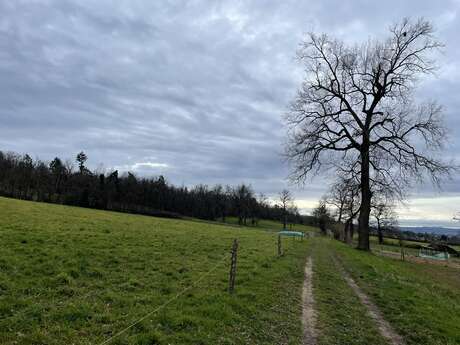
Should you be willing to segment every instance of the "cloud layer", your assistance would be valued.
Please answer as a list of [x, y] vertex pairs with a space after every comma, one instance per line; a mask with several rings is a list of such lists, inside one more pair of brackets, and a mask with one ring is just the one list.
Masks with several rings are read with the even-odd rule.
[[[0, 149], [27, 152], [44, 159], [51, 159], [55, 156], [71, 157], [81, 150], [86, 151], [94, 168], [102, 162], [107, 169], [118, 168], [146, 175], [165, 174], [170, 181], [180, 184], [249, 182], [258, 190], [273, 195], [286, 185], [288, 170], [281, 158], [283, 135], [282, 117], [302, 78], [302, 70], [295, 60], [295, 52], [304, 33], [310, 30], [325, 31], [353, 43], [384, 34], [388, 25], [404, 16], [424, 16], [434, 21], [439, 36], [446, 44], [445, 54], [439, 57], [440, 67], [438, 77], [424, 81], [419, 92], [420, 96], [436, 98], [445, 106], [447, 122], [453, 134], [445, 156], [456, 156], [460, 150], [460, 125], [457, 111], [460, 107], [458, 95], [460, 71], [460, 46], [458, 42], [460, 2], [456, 1], [388, 1], [377, 10], [373, 1], [226, 1], [73, 1], [57, 0], [53, 1], [0, 1]], [[319, 179], [295, 190], [304, 205], [311, 205], [325, 190], [323, 180]], [[458, 180], [447, 188], [455, 196], [460, 196]], [[414, 195], [434, 195], [430, 187], [421, 187]]]

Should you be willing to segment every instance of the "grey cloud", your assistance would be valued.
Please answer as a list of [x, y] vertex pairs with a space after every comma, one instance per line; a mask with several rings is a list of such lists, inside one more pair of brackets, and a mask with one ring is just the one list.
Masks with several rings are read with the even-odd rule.
[[[460, 50], [456, 39], [460, 26], [458, 1], [444, 1], [442, 6], [432, 1], [387, 1], [384, 7], [368, 1], [236, 1], [220, 2], [198, 1], [57, 1], [5, 1], [0, 3], [0, 122], [0, 149], [28, 152], [43, 159], [51, 159], [56, 155], [69, 158], [82, 149], [86, 151], [94, 168], [103, 162], [106, 168], [131, 167], [139, 174], [163, 173], [176, 184], [251, 182], [257, 190], [273, 195], [287, 184], [288, 169], [280, 157], [284, 135], [281, 117], [296, 91], [302, 76], [302, 70], [295, 60], [295, 52], [304, 33], [312, 29], [329, 32], [353, 42], [384, 34], [388, 25], [404, 16], [423, 16], [433, 19], [439, 28], [439, 35], [446, 43], [446, 53], [440, 57], [441, 66], [439, 77], [425, 81], [421, 86], [420, 98], [433, 97], [445, 105], [447, 121], [454, 134], [460, 131], [457, 110], [460, 106], [456, 91], [460, 87], [458, 79]], [[326, 180], [318, 178], [295, 191], [298, 198], [317, 199], [324, 193]], [[445, 155], [459, 158], [460, 142], [455, 135]], [[459, 193], [457, 183], [451, 182], [449, 189]], [[168, 167], [142, 165], [146, 162], [164, 164]], [[433, 193], [433, 188], [426, 187], [422, 193]]]

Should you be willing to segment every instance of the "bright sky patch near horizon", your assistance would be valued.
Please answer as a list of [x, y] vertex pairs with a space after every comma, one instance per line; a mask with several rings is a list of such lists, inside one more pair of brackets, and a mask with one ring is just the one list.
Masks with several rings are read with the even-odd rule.
[[[352, 43], [385, 36], [389, 25], [405, 16], [427, 18], [434, 23], [439, 39], [447, 45], [437, 59], [440, 68], [436, 77], [423, 79], [417, 96], [436, 99], [444, 106], [447, 126], [451, 131], [450, 143], [443, 153], [446, 158], [460, 159], [460, 125], [458, 111], [460, 107], [460, 45], [458, 41], [460, 1], [387, 1], [383, 4], [367, 1], [167, 1], [76, 1], [57, 0], [53, 1], [0, 1], [0, 121], [0, 150], [29, 154], [48, 161], [56, 156], [72, 159], [81, 149], [87, 153], [91, 168], [128, 170], [143, 176], [163, 174], [172, 183], [185, 185], [250, 183], [258, 191], [273, 197], [284, 187], [292, 189], [301, 208], [308, 213], [327, 189], [325, 177], [308, 180], [303, 187], [287, 186], [288, 168], [281, 158], [284, 135], [282, 117], [300, 84], [303, 70], [294, 58], [304, 33], [311, 30], [328, 33]], [[460, 177], [455, 175], [439, 192], [428, 184], [413, 189], [408, 205], [400, 209], [401, 219], [421, 226], [436, 221], [450, 224], [453, 214], [460, 209]]]

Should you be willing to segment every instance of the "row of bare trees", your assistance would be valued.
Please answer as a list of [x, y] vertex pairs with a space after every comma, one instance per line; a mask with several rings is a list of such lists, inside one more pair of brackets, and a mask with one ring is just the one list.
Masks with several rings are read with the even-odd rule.
[[381, 200], [403, 198], [404, 192], [416, 182], [428, 177], [436, 185], [454, 169], [452, 165], [437, 158], [446, 138], [446, 130], [443, 124], [442, 109], [434, 100], [419, 103], [415, 100], [414, 91], [421, 76], [434, 73], [435, 69], [432, 53], [443, 46], [434, 36], [433, 26], [427, 21], [422, 19], [414, 21], [405, 19], [391, 27], [385, 40], [370, 40], [360, 45], [351, 45], [323, 34], [309, 33], [297, 54], [304, 67], [305, 77], [286, 117], [288, 129], [288, 139], [286, 154], [291, 164], [293, 181], [302, 182], [310, 175], [328, 171], [339, 177], [334, 188], [338, 204], [343, 206], [340, 216], [349, 226], [344, 236], [349, 236], [354, 218], [358, 218], [358, 249], [369, 250], [369, 231], [371, 212], [382, 213], [376, 205], [388, 203]]
[[[324, 199], [324, 203], [333, 207], [336, 211], [336, 218], [335, 237], [347, 243], [351, 243], [353, 238], [355, 221], [360, 211], [361, 199], [359, 184], [356, 178], [346, 178], [341, 176], [331, 186], [329, 192]], [[379, 190], [373, 193], [371, 208], [371, 218], [370, 222], [377, 230], [379, 244], [383, 244], [383, 234], [384, 230], [395, 230], [398, 226], [396, 210], [396, 204], [393, 193], [387, 189]]]

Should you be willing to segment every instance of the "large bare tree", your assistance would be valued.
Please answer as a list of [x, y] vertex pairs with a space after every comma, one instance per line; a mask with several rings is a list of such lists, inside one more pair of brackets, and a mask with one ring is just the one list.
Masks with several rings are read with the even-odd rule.
[[343, 161], [356, 162], [359, 176], [360, 201], [358, 249], [369, 250], [369, 222], [372, 195], [371, 190], [371, 181], [379, 181], [395, 189], [399, 186], [409, 185], [415, 180], [420, 180], [427, 174], [438, 184], [441, 177], [449, 172], [449, 166], [435, 157], [441, 148], [445, 137], [441, 108], [436, 102], [416, 103], [413, 93], [420, 76], [434, 72], [435, 66], [430, 54], [442, 46], [434, 37], [432, 25], [423, 19], [415, 21], [405, 19], [390, 28], [388, 39], [369, 41], [361, 45], [350, 46], [339, 40], [330, 38], [325, 34], [309, 34], [298, 53], [299, 59], [303, 62], [306, 73], [305, 78], [286, 118], [288, 129], [287, 155], [292, 167], [292, 178], [300, 183], [310, 174], [341, 166]]

